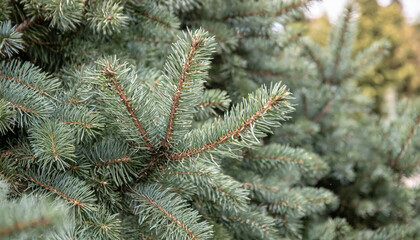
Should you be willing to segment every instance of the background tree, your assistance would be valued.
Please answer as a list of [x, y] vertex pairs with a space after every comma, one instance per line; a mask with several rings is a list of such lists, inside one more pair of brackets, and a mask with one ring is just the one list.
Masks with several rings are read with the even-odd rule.
[[[395, 108], [395, 102], [399, 95], [404, 96], [414, 96], [418, 91], [420, 81], [419, 77], [420, 75], [417, 69], [418, 61], [418, 53], [419, 46], [417, 41], [419, 33], [413, 24], [408, 23], [403, 14], [403, 9], [402, 4], [398, 1], [393, 1], [388, 5], [384, 7], [380, 6], [377, 1], [361, 0], [355, 1], [359, 3], [361, 16], [359, 22], [356, 44], [355, 46], [356, 50], [360, 50], [380, 39], [387, 39], [390, 44], [389, 53], [388, 57], [358, 80], [359, 84], [362, 88], [363, 93], [371, 97], [375, 98], [376, 104], [375, 109], [380, 112], [395, 117], [395, 112], [388, 111]], [[325, 44], [325, 40], [324, 35], [319, 32], [318, 28], [325, 30], [330, 28], [325, 16], [310, 23], [309, 34], [318, 42]]]

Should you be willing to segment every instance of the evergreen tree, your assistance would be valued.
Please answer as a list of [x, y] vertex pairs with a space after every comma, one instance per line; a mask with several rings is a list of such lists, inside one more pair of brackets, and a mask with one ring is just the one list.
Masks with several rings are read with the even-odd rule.
[[[3, 1], [0, 16], [1, 56], [0, 75], [0, 125], [1, 141], [0, 174], [11, 190], [0, 192], [0, 200], [7, 202], [0, 215], [0, 237], [8, 239], [146, 239], [285, 239], [400, 238], [415, 237], [415, 213], [418, 208], [412, 201], [419, 195], [399, 184], [402, 176], [409, 176], [418, 162], [418, 146], [411, 143], [420, 119], [413, 117], [417, 107], [411, 103], [402, 104], [401, 117], [393, 122], [382, 121], [367, 112], [370, 105], [357, 91], [354, 80], [382, 57], [387, 44], [383, 41], [374, 44], [353, 58], [356, 8], [350, 4], [341, 21], [332, 32], [327, 52], [301, 36], [301, 29], [291, 22], [300, 18], [311, 0], [265, 1], [172, 0], [168, 1], [83, 1], [22, 0]], [[33, 209], [26, 215], [15, 209]], [[294, 93], [293, 97], [282, 81], [286, 82]], [[287, 124], [275, 130], [283, 120], [289, 120]]]
[[[304, 232], [304, 238], [313, 239], [340, 239], [346, 236], [352, 239], [416, 239], [418, 222], [416, 202], [419, 196], [417, 190], [409, 189], [401, 182], [402, 177], [416, 174], [416, 167], [419, 161], [419, 153], [417, 144], [419, 136], [416, 131], [420, 122], [420, 106], [418, 100], [412, 101], [401, 100], [396, 110], [398, 118], [392, 120], [372, 114], [373, 102], [363, 95], [357, 85], [358, 78], [384, 56], [389, 48], [389, 43], [382, 40], [359, 52], [355, 52], [353, 47], [357, 33], [357, 17], [359, 13], [357, 5], [349, 4], [335, 26], [331, 30], [325, 50], [319, 45], [308, 39], [303, 40], [303, 54], [313, 65], [312, 81], [302, 82], [298, 87], [292, 89], [300, 106], [287, 124], [276, 131], [276, 135], [272, 137], [271, 141], [286, 143], [313, 151], [329, 164], [331, 171], [316, 185], [332, 190], [339, 199], [339, 207], [327, 216], [313, 216], [317, 221], [309, 222]], [[344, 234], [336, 229], [345, 229], [349, 232]]]
[[[377, 1], [365, 0], [359, 0], [355, 1], [360, 5], [360, 18], [358, 22], [358, 30], [355, 46], [356, 50], [361, 50], [376, 41], [382, 39], [386, 39], [390, 44], [388, 57], [357, 80], [363, 93], [375, 99], [375, 110], [389, 115], [395, 118], [395, 112], [391, 111], [394, 99], [387, 100], [394, 95], [414, 96], [418, 90], [420, 74], [417, 69], [418, 61], [417, 53], [419, 48], [418, 40], [419, 36], [418, 31], [415, 27], [406, 20], [403, 14], [403, 7], [400, 1], [393, 1], [387, 6], [380, 6]], [[330, 24], [325, 16], [310, 23], [310, 27], [309, 31], [311, 38], [325, 46], [325, 34], [318, 34], [321, 32], [328, 31]]]

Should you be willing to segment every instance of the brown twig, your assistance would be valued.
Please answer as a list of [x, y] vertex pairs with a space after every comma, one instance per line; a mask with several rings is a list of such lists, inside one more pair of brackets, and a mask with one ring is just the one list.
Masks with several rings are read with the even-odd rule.
[[33, 17], [28, 18], [26, 19], [20, 24], [16, 27], [15, 31], [18, 32], [22, 32], [32, 26], [38, 21], [39, 17], [39, 15], [38, 14]]

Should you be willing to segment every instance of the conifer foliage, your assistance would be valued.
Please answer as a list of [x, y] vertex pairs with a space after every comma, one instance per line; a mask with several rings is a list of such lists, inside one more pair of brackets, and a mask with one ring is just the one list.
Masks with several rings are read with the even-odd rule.
[[[387, 136], [397, 136], [402, 145], [382, 138], [378, 146], [378, 128], [357, 128], [359, 120], [362, 124], [372, 123], [377, 117], [363, 113], [370, 106], [354, 93], [354, 80], [384, 55], [387, 43], [382, 40], [352, 58], [357, 6], [350, 4], [330, 38], [330, 46], [325, 50], [301, 36], [301, 29], [288, 24], [303, 17], [303, 11], [312, 0], [247, 1], [189, 0], [151, 1], [82, 1], [20, 0], [16, 1], [0, 1], [0, 155], [0, 239], [261, 239], [336, 239], [342, 237], [414, 236], [413, 229], [403, 222], [414, 223], [414, 192], [396, 184], [403, 176], [410, 176], [417, 165], [418, 146], [410, 142], [417, 137], [418, 117], [412, 120], [417, 109], [414, 103], [405, 103], [409, 108], [401, 110], [402, 118], [391, 122], [379, 121]], [[359, 201], [356, 218], [352, 218], [353, 203], [346, 194], [347, 189], [360, 199], [369, 195], [381, 201]], [[403, 235], [386, 224], [397, 222], [405, 229]], [[386, 180], [381, 189], [389, 198], [374, 190], [382, 179]], [[365, 175], [376, 165], [374, 181]], [[397, 127], [405, 126], [405, 137], [394, 131]], [[361, 156], [375, 156], [369, 164]], [[397, 211], [380, 209], [380, 203]], [[380, 222], [381, 216], [389, 217], [387, 222]], [[365, 223], [375, 219], [373, 227]], [[368, 139], [360, 143], [354, 139]], [[291, 91], [282, 82], [288, 82]]]

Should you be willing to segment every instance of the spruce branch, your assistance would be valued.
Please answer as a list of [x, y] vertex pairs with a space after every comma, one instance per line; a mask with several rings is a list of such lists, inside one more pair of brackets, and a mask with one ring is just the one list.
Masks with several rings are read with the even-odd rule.
[[132, 160], [129, 156], [125, 157], [114, 159], [103, 161], [105, 162], [95, 164], [94, 167], [97, 168], [108, 165], [113, 165], [119, 163], [127, 163], [131, 161]]
[[420, 115], [419, 113], [415, 120], [413, 125], [410, 130], [403, 143], [398, 154], [397, 154], [395, 158], [391, 159], [391, 161], [389, 161], [389, 165], [393, 168], [395, 169], [397, 165], [404, 153], [409, 144], [411, 139], [414, 135], [417, 128], [420, 124]]
[[157, 17], [152, 15], [145, 11], [143, 12], [143, 16], [144, 16], [149, 19], [155, 22], [167, 27], [168, 28], [172, 28], [171, 24], [165, 21], [160, 19]]
[[234, 211], [240, 211], [245, 210], [248, 199], [248, 191], [242, 188], [240, 183], [229, 176], [222, 173], [212, 165], [202, 164], [184, 163], [182, 165], [174, 164], [171, 166], [167, 166], [163, 171], [158, 171], [156, 177], [161, 184], [167, 188], [180, 189], [185, 197], [183, 198], [191, 199], [195, 196], [200, 199], [204, 199], [209, 202], [218, 206], [222, 209], [228, 209]]
[[34, 25], [39, 19], [39, 15], [37, 13], [36, 15], [29, 18], [27, 18], [20, 24], [16, 27], [16, 32], [23, 32], [27, 29]]
[[113, 66], [109, 64], [106, 64], [103, 69], [103, 75], [108, 81], [112, 83], [114, 90], [121, 100], [126, 109], [126, 110], [129, 114], [130, 118], [136, 127], [139, 133], [141, 134], [146, 146], [149, 148], [149, 151], [153, 151], [153, 145], [149, 142], [149, 138], [150, 138], [147, 133], [147, 132], [136, 115], [135, 110], [132, 106], [132, 102], [131, 102], [126, 94], [125, 95], [124, 89], [121, 85], [116, 74]]
[[5, 100], [4, 99], [0, 99], [0, 135], [2, 135], [6, 133], [8, 131], [12, 130], [12, 127], [16, 120], [15, 119], [15, 113], [13, 112], [11, 108], [11, 104]]
[[334, 94], [325, 104], [317, 114], [313, 117], [312, 121], [316, 123], [320, 122], [326, 115], [329, 110], [331, 107], [333, 100], [334, 102], [335, 96]]
[[97, 33], [102, 33], [106, 35], [110, 35], [114, 33], [118, 33], [126, 28], [128, 24], [128, 17], [124, 13], [124, 7], [120, 5], [122, 3], [111, 0], [105, 0], [107, 1], [98, 2], [94, 4], [94, 5], [86, 14], [89, 25], [92, 30]]
[[52, 195], [64, 200], [69, 203], [69, 205], [76, 208], [76, 212], [80, 214], [81, 213], [88, 214], [93, 212], [97, 210], [96, 202], [96, 198], [93, 191], [90, 188], [85, 182], [79, 179], [68, 174], [60, 173], [54, 173], [47, 176], [41, 172], [37, 173], [31, 171], [25, 174], [25, 178], [31, 183], [35, 190], [48, 195]]
[[51, 98], [55, 91], [60, 87], [60, 83], [58, 79], [51, 76], [45, 73], [38, 67], [29, 62], [25, 62], [23, 63], [17, 60], [13, 60], [10, 62], [3, 61], [0, 65], [0, 81], [7, 81], [14, 82], [28, 89], [40, 94]]
[[118, 217], [118, 214], [110, 214], [105, 208], [101, 208], [100, 210], [94, 213], [83, 222], [88, 226], [84, 230], [94, 237], [98, 239], [121, 240], [121, 232], [122, 230], [121, 225], [121, 221]]
[[168, 125], [165, 137], [162, 141], [162, 145], [168, 148], [169, 140], [171, 137], [173, 130], [173, 128], [176, 111], [179, 106], [179, 102], [181, 95], [181, 91], [182, 91], [186, 73], [189, 69], [191, 67], [191, 63], [193, 59], [195, 51], [199, 48], [202, 43], [201, 38], [202, 37], [198, 37], [196, 40], [193, 36], [190, 52], [188, 54], [186, 62], [184, 63], [182, 67], [181, 74], [178, 80], [178, 84], [175, 93], [173, 97], [173, 102]]
[[29, 0], [23, 0], [22, 3], [24, 5], [25, 13], [30, 16], [32, 16], [29, 21], [24, 21], [22, 28], [26, 29], [36, 21], [34, 20], [41, 19], [45, 21], [49, 21], [49, 26], [58, 28], [62, 32], [74, 30], [81, 23], [83, 19], [83, 13], [84, 9], [83, 0], [54, 1], [49, 2], [49, 1], [34, 2]]
[[[221, 20], [224, 21], [237, 18], [242, 18], [254, 16], [262, 16], [266, 15], [274, 17], [284, 16], [287, 15], [292, 12], [297, 11], [306, 6], [311, 2], [315, 1], [313, 0], [300, 0], [296, 1], [292, 1], [287, 3], [284, 3], [284, 1], [276, 1], [274, 2], [276, 3], [271, 5], [266, 6], [260, 10], [255, 10], [261, 8], [259, 5], [264, 5], [262, 4], [264, 3], [260, 3], [256, 6], [250, 6], [249, 9], [255, 9], [253, 10], [247, 11], [242, 11], [236, 14], [229, 15], [222, 18]], [[280, 6], [275, 10], [273, 11], [272, 9], [275, 4], [276, 4]]]
[[0, 78], [3, 79], [14, 81], [19, 84], [23, 85], [24, 86], [28, 89], [30, 89], [34, 91], [43, 95], [49, 95], [46, 92], [40, 89], [30, 85], [22, 81], [15, 77], [10, 76], [6, 76], [6, 75], [0, 73]]
[[105, 120], [103, 116], [97, 111], [90, 109], [85, 106], [79, 106], [70, 104], [66, 104], [57, 108], [55, 114], [59, 122], [69, 126], [74, 132], [76, 136], [76, 141], [77, 143], [81, 142], [86, 139], [90, 139], [97, 135], [99, 135], [101, 130], [103, 130], [105, 124]]
[[142, 186], [137, 186], [130, 195], [132, 199], [132, 205], [134, 210], [134, 214], [139, 215], [140, 221], [139, 219], [140, 224], [149, 222], [150, 230], [148, 231], [154, 231], [163, 239], [189, 239], [194, 240], [205, 239], [209, 239], [212, 234], [211, 228], [205, 221], [199, 222], [197, 221], [199, 217], [198, 212], [188, 208], [184, 200], [183, 200], [167, 190], [162, 190], [156, 185], [144, 185]]
[[280, 10], [276, 11], [275, 15], [278, 16], [284, 15], [287, 14], [292, 11], [306, 6], [310, 3], [316, 0], [300, 0], [298, 1], [293, 1], [289, 4], [285, 4]]
[[12, 26], [11, 21], [8, 21], [4, 22], [0, 21], [0, 57], [6, 57], [10, 58], [15, 54], [16, 54], [21, 50], [23, 50], [24, 46], [23, 48], [24, 41], [22, 38], [22, 33], [18, 31], [19, 29], [19, 25], [18, 27], [14, 26]]
[[208, 89], [210, 90], [205, 90], [202, 97], [200, 102], [195, 108], [196, 112], [194, 115], [194, 120], [198, 121], [207, 119], [211, 116], [216, 116], [217, 114], [216, 110], [218, 110], [222, 112], [224, 112], [229, 108], [231, 101], [228, 96], [227, 92], [216, 89]]
[[[283, 119], [282, 114], [288, 113], [291, 109], [290, 105], [287, 103], [290, 93], [283, 87], [279, 84], [277, 84], [268, 90], [263, 87], [250, 96], [239, 105], [235, 106], [232, 110], [225, 114], [224, 118], [217, 121], [209, 126], [205, 126], [195, 131], [190, 132], [187, 136], [197, 140], [196, 135], [204, 136], [208, 136], [205, 142], [201, 142], [183, 150], [183, 151], [167, 156], [171, 160], [181, 160], [216, 148], [222, 144], [236, 138], [242, 138], [242, 140], [247, 140], [247, 134], [251, 134], [251, 138], [255, 135], [260, 135], [270, 130], [265, 125], [261, 130], [252, 128], [253, 126], [258, 127], [259, 125], [264, 126], [264, 121], [274, 121], [274, 119]], [[202, 129], [211, 129], [219, 135], [202, 132]], [[273, 111], [273, 116], [269, 117], [271, 111]], [[259, 124], [257, 123], [260, 119], [264, 119]], [[276, 122], [274, 126], [279, 125]]]
[[95, 143], [91, 148], [87, 148], [83, 150], [83, 157], [87, 160], [86, 164], [90, 170], [92, 176], [101, 177], [103, 181], [111, 182], [117, 186], [122, 186], [122, 185], [130, 182], [137, 177], [137, 173], [141, 163], [139, 157], [131, 151], [129, 145], [113, 137], [107, 137], [102, 140]]
[[342, 79], [345, 80], [354, 77], [359, 76], [359, 74], [364, 72], [368, 69], [376, 64], [380, 61], [387, 55], [389, 54], [389, 50], [391, 47], [391, 43], [386, 40], [380, 40], [371, 44], [371, 46], [358, 53], [354, 61], [352, 68], [349, 68], [348, 73]]
[[[161, 140], [161, 145], [168, 149], [171, 144], [174, 132], [177, 138], [184, 135], [188, 129], [193, 117], [194, 105], [194, 101], [198, 100], [202, 91], [204, 79], [206, 76], [208, 68], [210, 64], [210, 56], [214, 50], [214, 38], [208, 36], [208, 34], [202, 30], [198, 30], [185, 36], [183, 40], [181, 40], [174, 44], [174, 53], [168, 57], [168, 61], [165, 65], [165, 71], [167, 74], [165, 77], [166, 82], [162, 82], [162, 90], [158, 92], [166, 92], [173, 93], [171, 99], [172, 105], [170, 109], [169, 117], [165, 137]], [[177, 59], [182, 59], [182, 65], [180, 66], [174, 61]]]
[[135, 7], [136, 11], [140, 17], [144, 18], [145, 21], [142, 21], [142, 24], [146, 23], [152, 29], [157, 29], [165, 31], [178, 29], [180, 24], [179, 20], [173, 14], [170, 10], [161, 4], [156, 3], [153, 1], [145, 1], [143, 2], [133, 1], [128, 2]]
[[267, 214], [266, 210], [259, 206], [251, 205], [247, 211], [236, 212], [228, 211], [224, 212], [221, 218], [224, 225], [229, 227], [232, 231], [233, 235], [237, 237], [242, 237], [244, 232], [246, 232], [249, 239], [273, 240], [278, 238], [277, 234], [277, 230], [275, 228], [275, 219]]
[[317, 155], [300, 148], [293, 148], [286, 145], [282, 145], [273, 143], [265, 146], [257, 150], [249, 152], [244, 156], [244, 161], [243, 163], [244, 167], [248, 168], [262, 175], [267, 172], [275, 170], [279, 170], [283, 169], [287, 166], [290, 168], [294, 168], [298, 169], [304, 179], [313, 180], [319, 179], [327, 173], [329, 169], [327, 164]]
[[74, 153], [75, 151], [75, 140], [71, 131], [66, 125], [59, 123], [46, 120], [43, 122], [36, 122], [29, 131], [30, 135], [30, 142], [31, 146], [34, 150], [34, 154], [39, 164], [47, 169], [50, 169], [54, 166], [63, 171], [67, 168], [70, 163], [74, 163], [76, 157]]
[[48, 74], [44, 73], [41, 69], [28, 62], [23, 63], [16, 60], [9, 62], [1, 61], [0, 68], [0, 97], [4, 98], [11, 106], [17, 110], [18, 115], [17, 122], [20, 126], [28, 123], [33, 120], [31, 116], [34, 116], [38, 118], [44, 118], [52, 114], [54, 110], [55, 100], [54, 95], [60, 85], [58, 79], [52, 77]]
[[322, 48], [318, 44], [311, 41], [305, 41], [304, 44], [304, 49], [307, 54], [314, 63], [316, 66], [319, 74], [321, 78], [321, 82], [325, 83], [326, 81], [327, 83], [327, 78], [325, 74], [325, 66], [324, 68], [325, 60], [321, 58], [323, 57], [321, 56], [319, 56], [318, 49]]
[[56, 189], [50, 186], [46, 185], [45, 185], [41, 182], [31, 177], [29, 177], [29, 180], [37, 184], [43, 188], [56, 194], [67, 201], [70, 202], [75, 205], [79, 207], [84, 207], [85, 205], [84, 203], [79, 201], [76, 199], [71, 198], [62, 193]]
[[35, 110], [28, 108], [25, 107], [14, 103], [6, 100], [11, 106], [25, 113], [36, 116], [36, 117], [40, 117], [40, 113], [39, 115]]
[[339, 65], [341, 63], [342, 59], [343, 50], [345, 43], [350, 40], [348, 39], [347, 38], [349, 33], [350, 23], [352, 18], [355, 13], [356, 9], [355, 10], [355, 5], [351, 3], [349, 3], [346, 8], [344, 15], [341, 20], [341, 25], [339, 25], [338, 31], [338, 35], [337, 39], [333, 39], [333, 40], [337, 45], [335, 49], [335, 55], [333, 56], [332, 63], [332, 72], [329, 78], [326, 83], [331, 83], [336, 80], [336, 77]]

